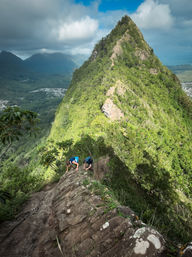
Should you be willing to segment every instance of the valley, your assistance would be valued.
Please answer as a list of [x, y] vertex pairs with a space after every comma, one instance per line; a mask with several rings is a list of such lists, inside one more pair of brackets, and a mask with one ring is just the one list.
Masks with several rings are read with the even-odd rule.
[[[7, 153], [3, 157], [5, 161], [14, 160], [11, 162], [23, 167], [23, 163], [28, 163], [24, 159], [29, 157], [23, 157], [29, 152], [33, 150], [41, 141], [45, 141], [49, 133], [52, 123], [54, 119], [56, 110], [66, 92], [71, 80], [73, 70], [76, 66], [73, 60], [63, 54], [49, 55], [41, 55], [41, 54], [33, 56], [27, 60], [28, 64], [16, 56], [9, 52], [4, 51], [0, 53], [0, 111], [2, 111], [9, 106], [17, 106], [22, 109], [32, 111], [38, 114], [38, 131], [35, 136], [31, 137], [27, 136], [22, 137], [19, 141], [14, 142]], [[29, 68], [29, 66], [35, 66], [37, 61], [39, 62], [38, 69]], [[49, 68], [54, 66], [56, 70], [58, 67], [58, 72]], [[4, 152], [4, 147], [2, 146], [0, 152]], [[59, 59], [60, 63], [57, 63], [57, 59]], [[69, 64], [70, 64], [67, 69], [65, 67]], [[65, 66], [63, 69], [63, 64], [65, 62]], [[3, 167], [3, 161], [0, 166]], [[33, 61], [33, 60], [35, 60], [35, 65]]]
[[[41, 129], [49, 129], [54, 118], [54, 114], [57, 107], [65, 93], [68, 87], [74, 70], [77, 66], [75, 57], [68, 55], [59, 53], [51, 54], [36, 54], [24, 60], [21, 59], [10, 52], [2, 51], [0, 54], [0, 106], [1, 110], [7, 106], [18, 106], [24, 109], [30, 110], [38, 113], [39, 116]], [[77, 56], [77, 63], [79, 60], [79, 56]]]
[[[71, 75], [38, 75], [38, 77], [31, 79], [28, 78], [20, 80], [10, 79], [0, 77], [0, 100], [2, 108], [4, 108], [7, 106], [18, 106], [22, 108], [37, 112], [42, 123], [46, 123], [46, 120], [49, 120], [48, 124], [50, 124], [49, 122], [53, 120], [55, 111], [57, 107], [65, 93], [70, 83]], [[49, 117], [44, 116], [49, 108]]]

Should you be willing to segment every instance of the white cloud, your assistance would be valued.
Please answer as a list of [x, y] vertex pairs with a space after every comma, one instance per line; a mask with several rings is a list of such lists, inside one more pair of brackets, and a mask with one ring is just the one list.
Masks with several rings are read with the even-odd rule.
[[91, 53], [91, 51], [90, 46], [85, 47], [81, 46], [83, 47], [79, 46], [81, 47], [76, 47], [69, 49], [66, 50], [65, 53], [69, 53], [73, 55], [75, 55], [79, 54], [84, 55], [88, 57]]
[[138, 26], [139, 28], [148, 29], [152, 29], [156, 28], [161, 29], [168, 29], [172, 26], [174, 22], [174, 18], [171, 16], [171, 12], [168, 4], [159, 4], [157, 1], [153, 0], [145, 0], [145, 2], [140, 5], [137, 10], [136, 13], [132, 14], [131, 17], [135, 22]]
[[192, 7], [191, 0], [158, 0], [161, 2], [159, 3], [167, 4], [169, 5], [173, 15], [177, 17], [177, 18], [190, 19], [191, 19], [192, 15], [191, 16], [192, 11]]
[[92, 18], [97, 12], [98, 3], [96, 2], [91, 3], [90, 6], [85, 6], [81, 3], [77, 4], [72, 0], [35, 0], [31, 1], [27, 0], [0, 0], [0, 49], [21, 52], [22, 50], [25, 52], [35, 51], [43, 48], [63, 51], [71, 45], [71, 48], [93, 41], [92, 40], [98, 29], [98, 22], [96, 18]]
[[81, 40], [88, 39], [92, 38], [95, 34], [98, 28], [98, 21], [94, 19], [92, 19], [88, 16], [84, 17], [79, 20], [68, 22], [64, 22], [60, 27], [58, 33], [58, 39], [61, 41], [65, 42], [73, 40]]

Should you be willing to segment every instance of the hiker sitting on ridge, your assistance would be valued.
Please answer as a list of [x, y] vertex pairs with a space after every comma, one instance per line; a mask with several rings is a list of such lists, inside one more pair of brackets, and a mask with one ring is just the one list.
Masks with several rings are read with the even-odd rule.
[[71, 157], [66, 163], [67, 168], [66, 172], [68, 172], [69, 168], [71, 168], [73, 165], [72, 164], [76, 165], [76, 171], [78, 171], [79, 165], [78, 161], [79, 163], [79, 157]]
[[87, 156], [83, 162], [84, 166], [83, 165], [84, 170], [90, 170], [92, 167], [93, 163], [93, 159], [89, 156], [88, 157]]

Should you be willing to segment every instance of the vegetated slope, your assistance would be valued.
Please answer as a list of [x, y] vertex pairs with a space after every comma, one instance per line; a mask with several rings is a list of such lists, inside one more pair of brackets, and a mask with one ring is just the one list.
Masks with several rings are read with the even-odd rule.
[[90, 153], [96, 158], [105, 154], [111, 155], [110, 164], [112, 172], [105, 181], [109, 184], [121, 201], [131, 207], [140, 214], [145, 221], [157, 226], [172, 239], [178, 239], [184, 241], [189, 239], [192, 231], [191, 214], [191, 206], [192, 186], [191, 182], [192, 172], [192, 145], [191, 141], [192, 115], [192, 104], [190, 98], [184, 93], [176, 76], [164, 66], [160, 62], [151, 49], [144, 40], [142, 35], [136, 26], [129, 17], [125, 16], [106, 38], [102, 39], [95, 47], [89, 60], [84, 63], [82, 67], [75, 71], [71, 84], [62, 102], [57, 111], [56, 117], [51, 131], [50, 138], [57, 142], [73, 139], [75, 143], [68, 154], [78, 155], [82, 158]]

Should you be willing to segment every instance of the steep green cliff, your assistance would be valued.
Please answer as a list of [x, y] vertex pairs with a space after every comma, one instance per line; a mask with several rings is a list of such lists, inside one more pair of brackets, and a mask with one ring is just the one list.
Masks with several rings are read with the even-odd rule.
[[160, 62], [146, 42], [136, 26], [129, 17], [125, 16], [117, 25], [108, 36], [103, 39], [96, 45], [90, 58], [75, 72], [70, 86], [63, 100], [58, 109], [49, 139], [56, 143], [72, 139], [73, 143], [69, 152], [65, 153], [66, 157], [73, 155], [79, 155], [81, 159], [91, 153], [95, 159], [107, 154], [111, 156], [110, 161], [111, 172], [105, 181], [114, 191], [122, 203], [131, 206], [145, 221], [157, 226], [170, 237], [184, 241], [189, 239], [192, 230], [191, 215], [192, 205], [190, 199], [192, 195], [192, 144], [191, 140], [192, 126], [192, 102], [182, 90], [179, 82], [176, 76], [164, 66]]

